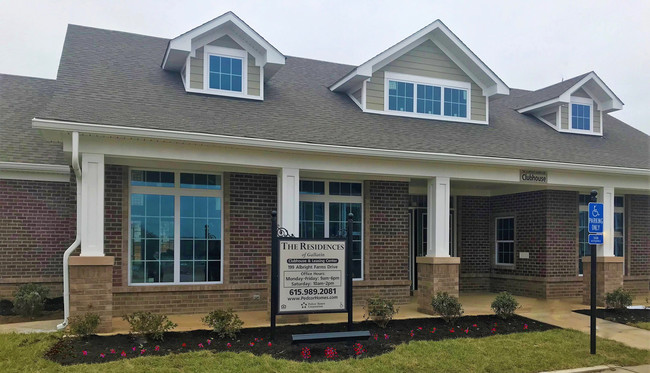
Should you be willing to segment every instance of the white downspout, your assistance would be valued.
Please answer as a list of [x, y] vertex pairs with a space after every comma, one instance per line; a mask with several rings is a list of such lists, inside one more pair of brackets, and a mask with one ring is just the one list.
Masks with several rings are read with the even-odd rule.
[[62, 323], [57, 325], [58, 330], [64, 329], [68, 324], [68, 319], [70, 315], [69, 281], [69, 273], [68, 268], [69, 258], [73, 251], [80, 246], [81, 240], [80, 234], [81, 228], [81, 180], [82, 176], [79, 161], [79, 136], [78, 132], [72, 132], [72, 167], [74, 171], [76, 179], [76, 208], [77, 212], [76, 219], [76, 233], [75, 240], [64, 253], [63, 260], [63, 289], [64, 311], [64, 319]]

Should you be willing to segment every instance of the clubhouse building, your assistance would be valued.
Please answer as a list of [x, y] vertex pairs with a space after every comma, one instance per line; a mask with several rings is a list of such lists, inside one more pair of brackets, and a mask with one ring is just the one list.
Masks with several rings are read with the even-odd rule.
[[540, 298], [588, 297], [587, 203], [594, 188], [604, 206], [604, 244], [597, 247], [599, 296], [622, 286], [638, 294], [648, 294], [650, 283], [650, 137], [608, 114], [623, 108], [623, 103], [594, 71], [535, 90], [511, 89], [439, 19], [356, 67], [284, 55], [231, 11], [173, 39], [69, 25], [56, 80], [0, 75], [0, 298], [9, 298], [20, 283], [42, 283], [65, 297], [66, 317], [91, 311], [102, 315], [102, 330], [111, 330], [111, 317], [141, 310], [171, 314], [206, 312], [221, 307], [243, 311], [268, 309], [271, 211], [278, 210], [278, 224], [300, 238], [326, 238], [340, 232], [350, 211], [354, 214], [353, 243], [354, 302], [360, 304], [373, 295], [389, 298], [401, 304], [414, 300], [425, 313], [435, 292], [508, 292]]

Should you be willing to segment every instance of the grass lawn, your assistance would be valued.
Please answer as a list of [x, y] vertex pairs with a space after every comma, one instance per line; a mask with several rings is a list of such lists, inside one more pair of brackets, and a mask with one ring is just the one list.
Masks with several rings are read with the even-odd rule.
[[629, 325], [639, 328], [646, 329], [646, 330], [650, 330], [650, 322], [639, 322], [635, 323], [630, 323]]
[[275, 372], [364, 372], [409, 371], [417, 370], [443, 372], [533, 372], [609, 364], [628, 365], [650, 364], [650, 351], [635, 349], [613, 341], [598, 339], [598, 355], [589, 355], [589, 338], [587, 334], [571, 330], [549, 330], [551, 331], [499, 335], [477, 339], [456, 339], [437, 342], [415, 342], [398, 346], [395, 351], [373, 358], [335, 362], [312, 363], [301, 363], [274, 359], [267, 355], [260, 357], [247, 353], [224, 352], [215, 354], [207, 351], [157, 357], [145, 357], [95, 365], [77, 365], [64, 367], [44, 359], [43, 355], [58, 338], [60, 334], [0, 334], [0, 372], [21, 372], [25, 371], [52, 372], [120, 372], [175, 371], [194, 372], [198, 371]]

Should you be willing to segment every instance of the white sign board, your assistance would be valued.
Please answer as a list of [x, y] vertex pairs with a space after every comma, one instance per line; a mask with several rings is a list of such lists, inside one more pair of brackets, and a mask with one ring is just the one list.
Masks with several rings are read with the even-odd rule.
[[345, 249], [346, 245], [345, 240], [313, 240], [279, 239], [279, 314], [290, 313], [346, 312], [345, 303], [345, 284], [346, 272]]

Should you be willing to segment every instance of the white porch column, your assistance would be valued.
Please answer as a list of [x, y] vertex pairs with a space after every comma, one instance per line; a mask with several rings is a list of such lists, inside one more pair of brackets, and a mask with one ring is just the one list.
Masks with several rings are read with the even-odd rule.
[[104, 154], [82, 153], [82, 175], [81, 186], [81, 204], [82, 208], [81, 215], [81, 256], [104, 256]]
[[450, 179], [447, 177], [436, 177], [428, 180], [427, 191], [427, 257], [449, 257], [449, 222], [450, 200]]
[[298, 236], [299, 234], [299, 169], [291, 168], [282, 168], [278, 176], [278, 225], [287, 229], [289, 233]]
[[603, 239], [604, 245], [597, 245], [597, 256], [614, 257], [614, 213], [615, 209], [614, 202], [614, 197], [615, 193], [613, 187], [604, 187], [599, 189], [597, 198], [599, 202], [603, 203], [604, 220], [603, 233]]

